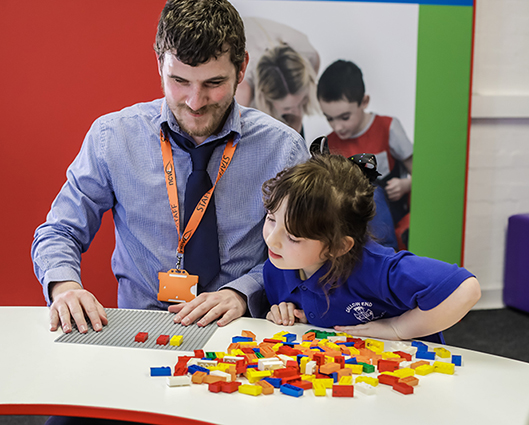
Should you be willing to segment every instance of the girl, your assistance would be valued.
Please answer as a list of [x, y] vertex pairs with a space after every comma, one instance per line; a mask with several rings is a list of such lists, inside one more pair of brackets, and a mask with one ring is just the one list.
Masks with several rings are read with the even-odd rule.
[[297, 321], [352, 334], [394, 340], [424, 337], [432, 342], [444, 342], [441, 334], [435, 334], [457, 323], [481, 297], [478, 280], [465, 269], [436, 260], [418, 256], [406, 251], [395, 252], [374, 242], [369, 236], [367, 228], [375, 213], [373, 180], [378, 176], [374, 155], [361, 154], [348, 159], [337, 155], [318, 155], [306, 162], [283, 171], [263, 185], [264, 204], [268, 212], [262, 233], [269, 249], [269, 258], [264, 267], [264, 281], [267, 297], [272, 306], [266, 318], [280, 325], [291, 325]]

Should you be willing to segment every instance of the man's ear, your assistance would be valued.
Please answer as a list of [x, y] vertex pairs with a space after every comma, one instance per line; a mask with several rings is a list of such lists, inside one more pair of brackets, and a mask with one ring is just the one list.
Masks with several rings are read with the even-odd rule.
[[353, 238], [349, 236], [345, 236], [342, 240], [342, 245], [340, 249], [337, 254], [337, 258], [344, 255], [350, 251], [353, 247], [355, 243], [354, 239]]
[[245, 57], [242, 63], [239, 71], [237, 80], [238, 84], [241, 84], [244, 79], [245, 74], [249, 61], [249, 55], [247, 50], [245, 53]]

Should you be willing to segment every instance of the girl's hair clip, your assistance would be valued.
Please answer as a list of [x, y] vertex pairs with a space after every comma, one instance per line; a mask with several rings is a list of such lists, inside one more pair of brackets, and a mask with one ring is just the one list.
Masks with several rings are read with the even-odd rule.
[[309, 149], [311, 156], [320, 155], [326, 155], [330, 154], [330, 152], [328, 146], [327, 137], [325, 136], [320, 136], [313, 141], [310, 146]]
[[350, 157], [349, 158], [353, 163], [359, 166], [364, 174], [369, 180], [373, 184], [381, 174], [377, 170], [377, 163], [375, 154], [361, 153], [363, 154], [357, 154]]

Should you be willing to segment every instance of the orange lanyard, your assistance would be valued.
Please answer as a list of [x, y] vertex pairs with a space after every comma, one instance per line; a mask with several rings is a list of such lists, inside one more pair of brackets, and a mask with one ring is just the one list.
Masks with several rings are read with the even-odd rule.
[[179, 237], [179, 241], [177, 251], [177, 260], [176, 269], [179, 270], [184, 251], [185, 246], [198, 227], [206, 210], [216, 185], [228, 167], [233, 157], [236, 147], [233, 142], [233, 136], [228, 142], [225, 147], [215, 183], [212, 188], [205, 193], [195, 208], [184, 231], [182, 236], [180, 232], [180, 220], [178, 194], [175, 173], [174, 161], [172, 151], [171, 143], [162, 130], [160, 130], [160, 139], [165, 175], [166, 185], [171, 209]]

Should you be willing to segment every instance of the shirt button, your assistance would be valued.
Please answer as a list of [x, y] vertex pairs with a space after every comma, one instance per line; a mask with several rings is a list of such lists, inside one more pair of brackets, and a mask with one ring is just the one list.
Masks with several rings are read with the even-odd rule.
[[310, 311], [309, 316], [312, 320], [315, 316], [316, 315], [312, 312], [311, 313]]
[[302, 284], [301, 289], [305, 291], [306, 289], [307, 291], [307, 288], [304, 284], [303, 286]]

